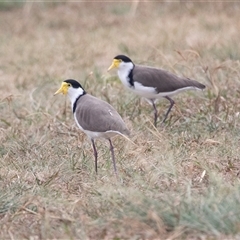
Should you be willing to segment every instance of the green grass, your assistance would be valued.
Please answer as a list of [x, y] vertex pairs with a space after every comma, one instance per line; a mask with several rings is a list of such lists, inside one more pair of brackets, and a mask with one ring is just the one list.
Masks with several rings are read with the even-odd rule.
[[25, 1], [25, 0], [12, 1], [6, 0], [2, 0], [0, 3], [0, 11], [7, 11], [12, 10], [16, 8], [22, 7], [24, 5]]
[[[235, 3], [137, 3], [57, 3], [27, 3], [4, 11], [1, 3], [0, 28], [0, 175], [0, 239], [238, 239], [240, 235], [239, 201], [240, 197], [239, 162], [240, 151], [239, 147], [240, 71], [238, 43], [239, 35], [238, 26], [240, 21], [239, 4]], [[181, 75], [193, 78], [207, 85], [207, 89], [202, 92], [187, 92], [174, 97], [176, 103], [164, 127], [159, 125], [169, 104], [165, 99], [158, 102], [159, 124], [155, 129], [153, 125], [153, 112], [147, 103], [125, 90], [114, 72], [106, 72], [114, 56], [121, 53], [129, 55], [135, 62], [163, 68]], [[91, 145], [87, 138], [76, 126], [71, 112], [69, 100], [63, 96], [52, 96], [66, 78], [78, 79], [88, 92], [112, 104], [122, 116], [131, 131], [131, 142], [119, 137], [113, 139], [119, 174], [119, 180], [114, 175], [107, 141], [96, 141], [99, 157], [99, 169], [97, 177], [94, 168], [94, 158]]]

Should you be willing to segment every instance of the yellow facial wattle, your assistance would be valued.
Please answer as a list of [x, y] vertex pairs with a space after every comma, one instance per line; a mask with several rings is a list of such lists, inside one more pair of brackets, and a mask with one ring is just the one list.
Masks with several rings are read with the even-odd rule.
[[111, 65], [108, 69], [108, 71], [109, 71], [114, 68], [118, 68], [121, 61], [117, 59], [114, 59]]
[[61, 93], [63, 93], [65, 96], [67, 94], [69, 86], [69, 84], [65, 82], [63, 82], [60, 88], [58, 88], [60, 89], [56, 91], [54, 95]]

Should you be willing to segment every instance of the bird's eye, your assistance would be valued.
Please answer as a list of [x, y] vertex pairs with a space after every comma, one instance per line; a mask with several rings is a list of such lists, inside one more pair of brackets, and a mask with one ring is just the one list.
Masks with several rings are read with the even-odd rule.
[[68, 83], [68, 87], [72, 86], [70, 85], [72, 84]]

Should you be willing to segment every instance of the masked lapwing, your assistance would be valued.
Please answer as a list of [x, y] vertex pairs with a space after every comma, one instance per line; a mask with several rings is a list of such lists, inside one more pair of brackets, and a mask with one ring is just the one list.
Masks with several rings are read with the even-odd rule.
[[95, 159], [95, 170], [97, 174], [97, 161], [98, 155], [95, 144], [94, 140], [97, 138], [106, 138], [109, 142], [113, 165], [115, 174], [117, 172], [116, 165], [115, 161], [114, 150], [111, 139], [113, 137], [116, 135], [129, 135], [129, 131], [120, 115], [118, 113], [110, 104], [87, 93], [83, 88], [80, 83], [73, 79], [69, 79], [62, 82], [60, 89], [53, 95], [60, 93], [67, 94], [70, 99], [74, 118], [78, 127], [89, 137], [92, 143]]
[[125, 87], [129, 89], [138, 95], [147, 99], [152, 105], [154, 109], [154, 125], [157, 126], [157, 119], [158, 115], [156, 107], [156, 100], [163, 97], [170, 101], [170, 105], [168, 109], [162, 122], [165, 122], [172, 108], [175, 103], [171, 96], [183, 91], [191, 89], [202, 90], [206, 87], [197, 81], [184, 77], [180, 77], [167, 71], [162, 69], [139, 65], [135, 65], [130, 58], [124, 55], [119, 55], [114, 58], [111, 66], [109, 67], [108, 71], [114, 68], [118, 68], [118, 76]]

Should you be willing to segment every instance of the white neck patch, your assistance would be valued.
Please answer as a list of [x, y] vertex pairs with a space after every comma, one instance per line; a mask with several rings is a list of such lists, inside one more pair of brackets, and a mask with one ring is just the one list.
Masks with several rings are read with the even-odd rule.
[[131, 62], [121, 62], [118, 69], [118, 75], [121, 81], [125, 87], [130, 88], [131, 86], [129, 82], [129, 78], [128, 76], [130, 72], [134, 67], [133, 63]]
[[68, 96], [70, 99], [72, 107], [73, 109], [73, 106], [76, 100], [79, 96], [83, 95], [84, 91], [82, 88], [77, 88], [69, 87], [68, 92]]

